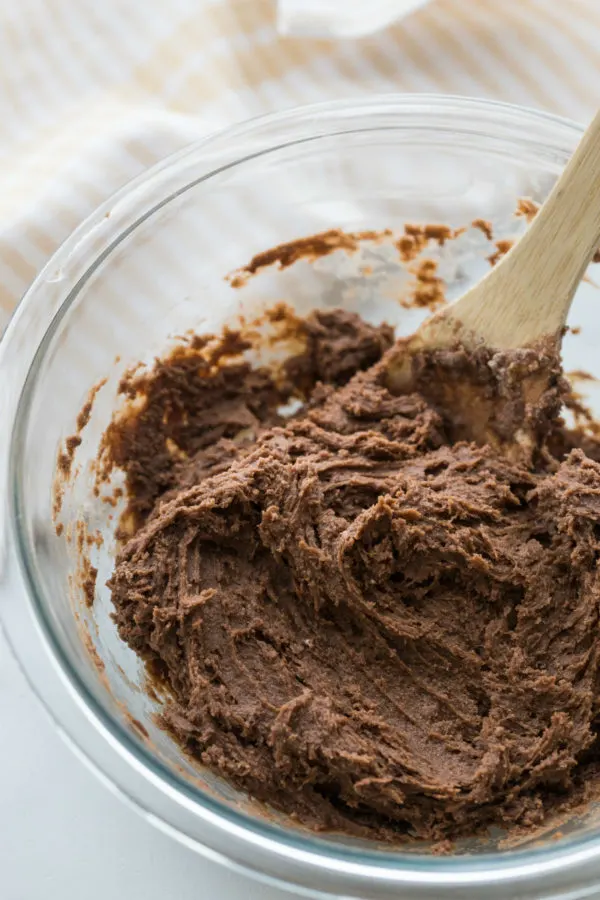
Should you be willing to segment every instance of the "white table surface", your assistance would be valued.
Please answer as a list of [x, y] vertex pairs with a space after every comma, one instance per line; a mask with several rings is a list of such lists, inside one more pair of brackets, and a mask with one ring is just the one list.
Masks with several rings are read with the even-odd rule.
[[291, 900], [291, 894], [263, 886], [204, 859], [158, 831], [102, 784], [63, 742], [26, 683], [0, 631], [0, 900], [239, 900]]

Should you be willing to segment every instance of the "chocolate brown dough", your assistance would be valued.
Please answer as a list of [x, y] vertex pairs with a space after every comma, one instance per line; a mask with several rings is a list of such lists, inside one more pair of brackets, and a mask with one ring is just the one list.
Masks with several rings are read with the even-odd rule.
[[[158, 670], [173, 692], [164, 712], [166, 724], [197, 759], [249, 793], [312, 827], [390, 840], [455, 838], [490, 826], [533, 825], [566, 801], [596, 769], [598, 756], [600, 465], [576, 448], [557, 419], [548, 423], [557, 457], [546, 448], [534, 467], [513, 462], [493, 447], [454, 441], [452, 421], [420, 392], [392, 397], [376, 363], [390, 337], [339, 311], [314, 316], [308, 327], [321, 340], [294, 363], [307, 398], [304, 408], [285, 423], [273, 410], [292, 389], [242, 365], [228, 371], [159, 371], [166, 394], [149, 394], [146, 416], [159, 395], [164, 404], [177, 383], [178, 421], [187, 423], [177, 442], [185, 458], [174, 463], [165, 450], [164, 416], [156, 411], [153, 443], [139, 416], [128, 425], [128, 455], [122, 456], [131, 486], [143, 486], [137, 511], [145, 522], [120, 552], [111, 586], [120, 636]], [[143, 481], [134, 465], [136, 451], [145, 468]]]

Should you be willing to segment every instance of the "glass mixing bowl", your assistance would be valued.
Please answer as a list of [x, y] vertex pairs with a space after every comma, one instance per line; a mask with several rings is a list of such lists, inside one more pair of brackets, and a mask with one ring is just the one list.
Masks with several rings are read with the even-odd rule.
[[[387, 245], [366, 245], [355, 255], [338, 252], [311, 265], [304, 262], [283, 271], [272, 268], [235, 290], [224, 277], [258, 252], [284, 241], [338, 226], [350, 230], [401, 228], [406, 221], [464, 226], [480, 216], [491, 221], [496, 237], [517, 233], [526, 223], [513, 215], [520, 196], [543, 200], [582, 132], [578, 126], [548, 115], [505, 105], [454, 98], [394, 96], [310, 107], [261, 119], [206, 139], [160, 164], [103, 205], [59, 250], [25, 296], [0, 345], [0, 408], [7, 438], [0, 449], [3, 490], [0, 614], [10, 642], [30, 682], [66, 739], [105, 781], [155, 823], [196, 851], [312, 896], [438, 898], [571, 898], [587, 896], [600, 884], [600, 834], [597, 809], [508, 847], [497, 836], [461, 844], [450, 857], [436, 857], [426, 846], [392, 850], [356, 840], [309, 833], [276, 813], [268, 813], [209, 773], [194, 767], [153, 720], [158, 701], [143, 691], [143, 670], [136, 656], [119, 639], [110, 616], [110, 594], [105, 585], [113, 563], [115, 510], [94, 495], [92, 463], [103, 431], [118, 403], [117, 382], [131, 363], [150, 362], [189, 329], [212, 332], [241, 311], [248, 314], [276, 300], [286, 300], [302, 312], [319, 305], [347, 305], [373, 321], [388, 318], [400, 331], [411, 331], [425, 312], [406, 309], [397, 301], [411, 278]], [[62, 521], [103, 532], [104, 544], [89, 550], [99, 573], [93, 610], [88, 609], [79, 590], [77, 548], [56, 534], [51, 520], [57, 448], [71, 434], [89, 389], [102, 378], [109, 379], [97, 396], [64, 494]], [[478, 228], [469, 228], [460, 238], [430, 249], [453, 297], [485, 272], [493, 247]], [[587, 281], [576, 298], [570, 322], [582, 328], [565, 341], [565, 367], [600, 374], [600, 321], [597, 288]], [[594, 382], [585, 382], [592, 405]]]

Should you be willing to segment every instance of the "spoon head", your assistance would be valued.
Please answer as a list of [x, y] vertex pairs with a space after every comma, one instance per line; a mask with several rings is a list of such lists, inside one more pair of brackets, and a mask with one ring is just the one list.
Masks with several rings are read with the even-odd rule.
[[513, 350], [493, 350], [448, 317], [435, 316], [413, 336], [397, 342], [386, 357], [384, 370], [387, 385], [392, 393], [419, 392], [441, 416], [449, 442], [469, 441], [490, 445], [514, 459], [530, 464], [541, 452], [569, 388], [562, 374], [558, 344], [554, 338], [547, 338], [530, 347]]

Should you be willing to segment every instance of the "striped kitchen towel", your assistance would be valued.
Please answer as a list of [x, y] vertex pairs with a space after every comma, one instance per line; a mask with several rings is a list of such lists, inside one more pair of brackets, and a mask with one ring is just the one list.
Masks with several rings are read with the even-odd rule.
[[247, 117], [307, 102], [382, 91], [430, 91], [482, 96], [541, 107], [584, 121], [600, 103], [600, 3], [596, 0], [504, 0], [434, 0], [382, 31], [364, 39], [331, 41], [277, 35], [275, 0], [60, 0], [4, 0], [0, 7], [0, 322], [4, 323], [30, 281], [59, 243], [102, 199], [153, 162], [210, 131]]

